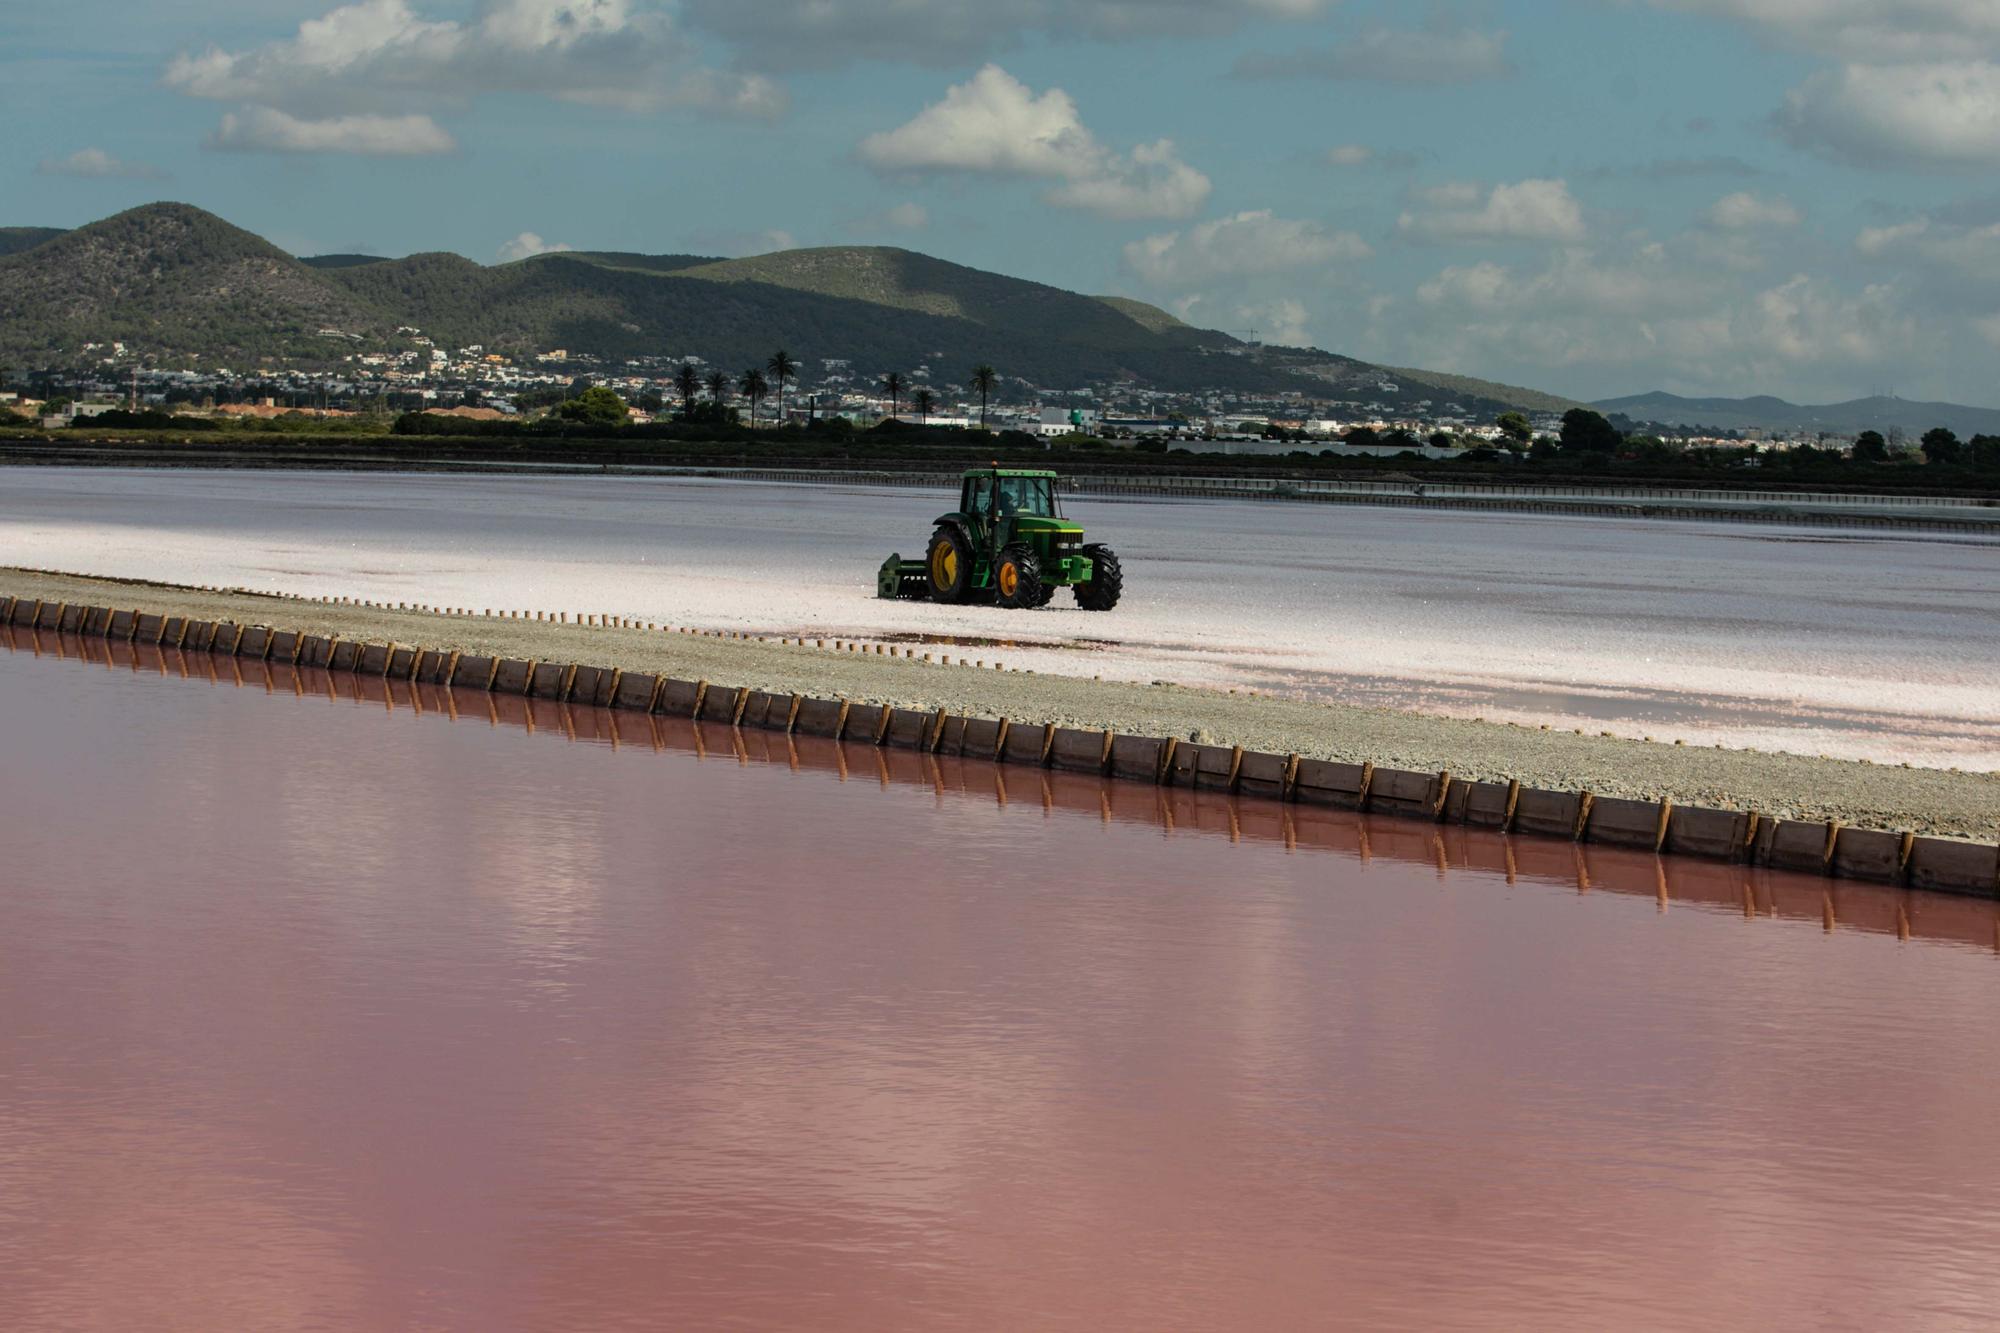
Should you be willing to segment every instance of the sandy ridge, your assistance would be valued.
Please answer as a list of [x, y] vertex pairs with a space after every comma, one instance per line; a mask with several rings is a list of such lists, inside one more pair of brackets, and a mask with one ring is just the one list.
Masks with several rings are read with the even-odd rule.
[[0, 594], [261, 625], [353, 640], [391, 642], [474, 654], [599, 665], [769, 691], [841, 697], [858, 702], [1156, 736], [1194, 737], [1256, 750], [1422, 771], [1446, 770], [1462, 780], [1520, 780], [1524, 785], [1758, 812], [1762, 814], [1991, 841], [2000, 835], [2000, 775], [1890, 767], [1793, 755], [1674, 746], [1323, 703], [1293, 701], [1167, 685], [1142, 685], [940, 665], [841, 651], [633, 629], [597, 628], [359, 607], [310, 600], [0, 568]]

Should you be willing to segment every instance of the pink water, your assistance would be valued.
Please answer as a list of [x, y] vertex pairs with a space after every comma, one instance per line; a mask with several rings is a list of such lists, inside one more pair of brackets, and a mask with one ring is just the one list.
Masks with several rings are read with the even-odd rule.
[[0, 1329], [1421, 1328], [1974, 1327], [2000, 1305], [2000, 962], [1994, 905], [747, 733], [0, 630]]

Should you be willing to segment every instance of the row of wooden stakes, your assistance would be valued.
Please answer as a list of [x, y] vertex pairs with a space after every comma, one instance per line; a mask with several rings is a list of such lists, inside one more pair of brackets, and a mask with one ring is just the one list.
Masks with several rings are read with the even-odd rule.
[[2000, 898], [2000, 846], [1726, 810], [1527, 787], [1518, 782], [1466, 781], [1448, 772], [1420, 772], [1164, 739], [757, 690], [579, 664], [547, 663], [302, 634], [297, 631], [0, 596], [0, 623], [405, 680], [781, 731], [1244, 796], [1759, 865], [1785, 870]]

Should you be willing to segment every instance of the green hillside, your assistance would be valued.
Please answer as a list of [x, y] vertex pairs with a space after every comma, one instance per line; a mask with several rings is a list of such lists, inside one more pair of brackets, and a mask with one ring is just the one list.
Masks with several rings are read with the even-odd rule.
[[1131, 298], [1107, 295], [1094, 298], [1146, 329], [1157, 334], [1180, 334], [1198, 332], [1175, 316], [1156, 306]]
[[387, 331], [381, 313], [324, 282], [318, 274], [267, 242], [196, 208], [161, 203], [137, 209], [54, 237], [29, 250], [0, 257], [0, 353], [30, 362], [74, 356], [83, 343], [120, 341], [175, 357], [196, 355], [233, 360], [326, 357], [327, 344], [318, 331], [327, 327], [367, 335]]
[[1577, 401], [1539, 391], [1459, 375], [1407, 368], [1386, 368], [1389, 375], [1408, 385], [1420, 385], [1461, 401], [1499, 401], [1529, 412], [1561, 412], [1584, 405]]
[[1308, 388], [1369, 394], [1384, 376], [1439, 386], [1477, 410], [1561, 400], [1453, 377], [1389, 371], [1312, 349], [1252, 348], [1221, 332], [1193, 328], [1156, 307], [1127, 298], [1086, 296], [893, 248], [832, 246], [731, 260], [621, 252], [557, 252], [489, 267], [447, 252], [388, 259], [344, 253], [300, 260], [200, 209], [157, 203], [69, 232], [21, 227], [1, 233], [0, 302], [0, 356], [15, 366], [53, 366], [97, 360], [84, 346], [119, 341], [158, 364], [325, 365], [361, 349], [402, 347], [393, 330], [414, 325], [447, 348], [476, 344], [519, 357], [557, 348], [610, 362], [694, 356], [731, 370], [758, 364], [781, 345], [811, 369], [819, 359], [843, 359], [861, 378], [929, 366], [940, 381], [959, 383], [976, 363], [993, 363], [1007, 377], [1054, 389], [1117, 381], [1169, 389], [1261, 392]]
[[627, 252], [596, 252], [572, 251], [567, 253], [571, 258], [596, 263], [607, 268], [656, 273], [668, 273], [721, 262], [716, 257], [677, 254], [651, 255]]
[[64, 229], [40, 227], [0, 227], [0, 256], [31, 249], [64, 234]]
[[299, 261], [308, 267], [316, 269], [337, 269], [386, 262], [383, 257], [358, 254], [330, 254], [303, 258]]
[[[863, 375], [927, 365], [956, 381], [981, 360], [1036, 383], [1064, 386], [1115, 378], [1170, 384], [1232, 383], [1248, 387], [1277, 387], [1290, 377], [1248, 359], [1212, 357], [1150, 331], [1094, 299], [896, 252], [869, 252], [901, 256], [892, 266], [868, 265], [862, 275], [843, 278], [815, 257], [792, 267], [733, 260], [670, 272], [604, 264], [599, 257], [557, 252], [491, 268], [451, 255], [432, 255], [329, 271], [322, 275], [371, 307], [389, 311], [447, 345], [470, 344], [517, 352], [558, 347], [615, 359], [691, 355], [732, 368], [758, 364], [779, 344], [808, 362], [824, 356], [849, 360]], [[894, 291], [877, 284], [886, 271], [900, 280]]]
[[1101, 301], [1045, 285], [989, 273], [899, 249], [879, 247], [834, 247], [788, 251], [744, 259], [723, 261], [680, 271], [679, 278], [782, 289], [881, 308], [962, 321], [1027, 335], [1104, 347], [1145, 347], [1158, 341], [1152, 331]]

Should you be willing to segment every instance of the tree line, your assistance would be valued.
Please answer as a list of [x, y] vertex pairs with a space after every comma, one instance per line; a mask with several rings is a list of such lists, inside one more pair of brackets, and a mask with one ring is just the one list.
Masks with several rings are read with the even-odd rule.
[[[733, 390], [749, 403], [749, 425], [758, 425], [762, 404], [776, 392], [778, 423], [786, 423], [788, 387], [799, 378], [799, 363], [785, 348], [774, 351], [763, 366], [752, 366], [734, 378], [717, 369], [704, 374], [691, 362], [681, 362], [670, 382], [681, 403], [678, 415], [683, 422], [728, 425], [740, 420], [726, 401]], [[596, 385], [573, 395], [566, 390], [560, 402], [550, 402], [551, 415], [566, 422], [603, 426], [623, 425], [629, 418], [629, 405], [615, 391]], [[922, 385], [912, 390], [909, 380], [900, 371], [890, 371], [877, 386], [890, 405], [888, 420], [899, 420], [906, 394], [912, 409], [927, 423], [940, 401], [934, 391]], [[999, 385], [998, 373], [991, 365], [983, 363], [973, 368], [966, 387], [980, 396], [980, 429], [987, 429], [990, 398]]]

